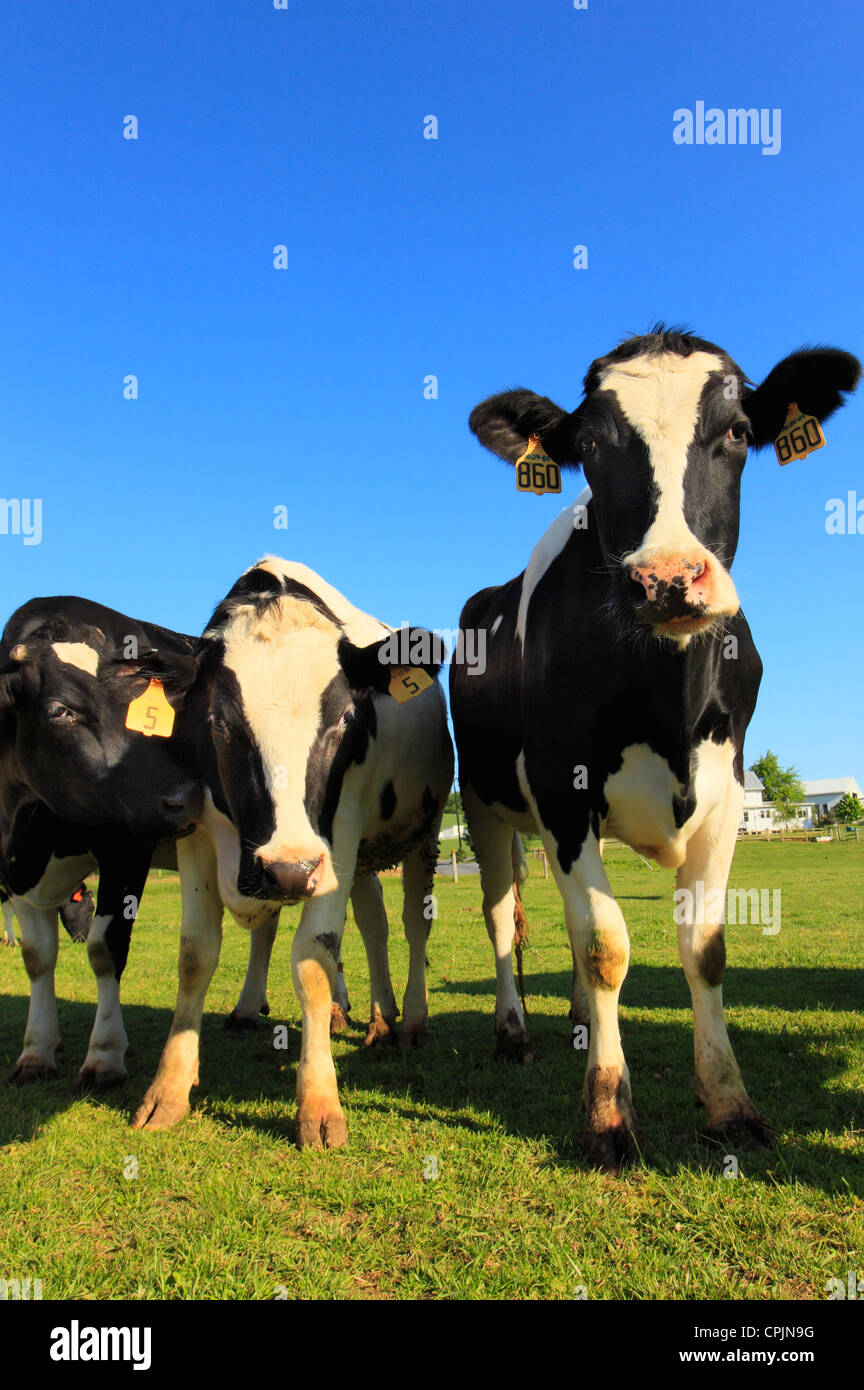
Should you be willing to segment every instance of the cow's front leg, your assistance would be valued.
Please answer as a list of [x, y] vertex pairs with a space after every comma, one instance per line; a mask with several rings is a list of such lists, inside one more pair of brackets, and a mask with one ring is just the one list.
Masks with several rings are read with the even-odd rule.
[[706, 1130], [709, 1136], [727, 1145], [763, 1147], [771, 1142], [770, 1131], [749, 1099], [728, 1037], [723, 1010], [722, 983], [725, 966], [725, 895], [743, 801], [743, 790], [732, 780], [725, 799], [689, 841], [685, 863], [678, 869], [675, 917], [678, 928], [679, 953], [691, 993], [694, 1021], [695, 1085], [697, 1102], [704, 1104], [707, 1114]]
[[395, 1042], [397, 1034], [396, 1026], [397, 1008], [389, 970], [388, 939], [389, 930], [380, 882], [375, 873], [355, 877], [351, 892], [351, 900], [355, 918], [364, 944], [369, 969], [370, 987], [370, 1020], [365, 1039], [365, 1046]]
[[596, 837], [589, 830], [582, 849], [570, 872], [565, 874], [559, 864], [555, 839], [543, 837], [565, 905], [565, 918], [580, 981], [587, 998], [589, 1025], [588, 1054], [584, 1089], [585, 1123], [582, 1140], [583, 1151], [592, 1164], [612, 1173], [636, 1156], [638, 1131], [631, 1095], [629, 1073], [621, 1046], [618, 1022], [618, 1000], [629, 962], [629, 942], [626, 926], [604, 870]]
[[224, 1023], [226, 1030], [244, 1030], [258, 1028], [260, 1015], [268, 1015], [270, 1011], [267, 999], [267, 982], [272, 951], [277, 931], [279, 911], [268, 916], [250, 934], [250, 951], [248, 967], [241, 994], [235, 1007]]
[[[581, 1036], [587, 1037], [590, 1026], [590, 1013], [587, 993], [579, 971], [578, 958], [572, 944], [575, 937], [575, 933], [572, 926], [568, 923], [568, 936], [571, 942], [572, 966], [571, 1003], [569, 1016], [572, 1024], [572, 1038], [574, 1047], [578, 1047]], [[585, 1029], [584, 1035], [580, 1032]]]
[[113, 844], [99, 851], [99, 881], [96, 911], [87, 939], [88, 958], [97, 981], [97, 1010], [86, 1056], [77, 1078], [76, 1091], [107, 1090], [126, 1081], [125, 1056], [129, 1044], [123, 1023], [119, 993], [120, 981], [127, 959], [133, 925], [139, 910], [152, 854], [147, 846]]
[[403, 923], [405, 936], [409, 946], [409, 972], [403, 1002], [403, 1021], [400, 1036], [400, 1045], [405, 1047], [422, 1045], [428, 1035], [428, 996], [426, 984], [426, 949], [432, 923], [434, 874], [437, 854], [437, 827], [434, 841], [417, 849], [407, 856], [403, 865]]
[[472, 842], [480, 869], [485, 925], [494, 949], [496, 969], [496, 1006], [495, 1010], [496, 1058], [526, 1063], [534, 1060], [514, 977], [512, 953], [515, 930], [515, 896], [514, 892], [513, 829], [485, 807], [469, 784], [462, 786], [463, 802]]
[[330, 1040], [331, 1005], [336, 985], [337, 965], [350, 885], [350, 881], [332, 892], [306, 903], [292, 946], [292, 972], [295, 988], [302, 1010], [302, 1043], [297, 1075], [298, 1114], [296, 1135], [298, 1147], [335, 1148], [347, 1143], [347, 1126], [340, 1102]]
[[179, 981], [175, 1015], [156, 1075], [132, 1121], [132, 1129], [162, 1130], [171, 1126], [188, 1113], [190, 1088], [198, 1083], [199, 1037], [206, 993], [219, 958], [221, 945], [223, 905], [218, 892], [217, 858], [207, 831], [200, 829], [178, 842], [178, 862], [181, 876], [182, 916], [178, 969]]
[[56, 1074], [55, 1053], [59, 1040], [54, 978], [58, 951], [58, 922], [57, 909], [35, 908], [22, 898], [14, 898], [14, 909], [19, 921], [22, 957], [30, 980], [30, 1001], [23, 1050], [9, 1079], [18, 1084]]

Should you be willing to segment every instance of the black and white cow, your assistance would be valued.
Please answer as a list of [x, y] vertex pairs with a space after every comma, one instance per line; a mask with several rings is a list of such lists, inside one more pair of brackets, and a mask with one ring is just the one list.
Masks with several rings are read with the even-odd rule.
[[487, 398], [471, 415], [470, 426], [484, 446], [513, 464], [534, 436], [561, 467], [583, 466], [589, 488], [551, 524], [519, 577], [473, 596], [462, 611], [462, 627], [487, 632], [487, 666], [482, 675], [451, 667], [452, 706], [464, 807], [482, 873], [485, 918], [497, 961], [496, 1025], [501, 1049], [524, 1056], [529, 1043], [513, 979], [511, 949], [514, 931], [513, 830], [541, 834], [560, 891], [574, 960], [573, 1019], [590, 1023], [583, 1149], [598, 1166], [613, 1169], [632, 1152], [636, 1123], [618, 1028], [618, 996], [629, 962], [629, 937], [602, 863], [602, 837], [609, 834], [678, 872], [678, 885], [707, 906], [679, 928], [679, 948], [694, 1007], [696, 1098], [706, 1107], [708, 1132], [728, 1142], [766, 1141], [768, 1134], [745, 1090], [725, 1029], [721, 985], [725, 962], [723, 902], [743, 800], [743, 739], [755, 705], [762, 667], [729, 572], [738, 540], [740, 480], [749, 445], [761, 449], [781, 432], [790, 403], [823, 420], [856, 385], [861, 367], [851, 355], [834, 349], [805, 349], [784, 360], [755, 388], [726, 353], [710, 343], [661, 325], [648, 336], [630, 339], [590, 365], [581, 404], [570, 413], [526, 389]]
[[[426, 1029], [425, 949], [432, 916], [431, 896], [441, 814], [452, 781], [453, 759], [442, 692], [436, 680], [405, 704], [388, 694], [392, 668], [380, 659], [389, 649], [393, 630], [353, 605], [306, 566], [267, 556], [244, 574], [217, 608], [200, 644], [200, 674], [178, 717], [177, 750], [185, 766], [208, 788], [198, 830], [177, 843], [183, 903], [177, 1011], [158, 1071], [133, 1120], [134, 1128], [164, 1129], [188, 1111], [190, 1087], [197, 1082], [200, 1026], [206, 992], [220, 953], [223, 906], [256, 937], [284, 903], [304, 903], [292, 950], [292, 971], [304, 1019], [297, 1081], [299, 1145], [336, 1147], [348, 1138], [330, 1050], [330, 1020], [340, 946], [349, 896], [369, 959], [372, 1027], [388, 1033], [397, 1015], [387, 958], [387, 921], [376, 870], [403, 863], [404, 927], [411, 954], [400, 1041], [417, 1041]], [[434, 675], [439, 661], [417, 662]]]
[[119, 982], [127, 957], [132, 927], [156, 845], [189, 829], [201, 805], [201, 788], [177, 765], [167, 740], [147, 738], [124, 727], [130, 701], [146, 690], [152, 677], [162, 680], [168, 699], [175, 705], [197, 673], [191, 640], [77, 597], [36, 598], [13, 613], [0, 640], [0, 881], [9, 893], [21, 928], [22, 953], [32, 989], [24, 1046], [12, 1077], [19, 1082], [54, 1072], [59, 1037], [54, 982], [58, 945], [57, 913], [91, 869], [99, 869], [98, 900], [86, 947], [97, 981], [98, 1001], [95, 1023], [77, 1084], [104, 1088], [124, 1080], [127, 1041], [119, 1005]]

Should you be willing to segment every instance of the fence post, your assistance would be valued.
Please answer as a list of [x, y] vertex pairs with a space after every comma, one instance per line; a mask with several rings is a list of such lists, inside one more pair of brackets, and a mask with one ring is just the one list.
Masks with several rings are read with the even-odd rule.
[[451, 860], [453, 879], [454, 883], [458, 882], [458, 872], [456, 851], [454, 850], [451, 854]]
[[548, 881], [549, 874], [547, 853], [546, 855], [545, 847], [542, 851], [542, 858], [544, 873], [544, 879]]

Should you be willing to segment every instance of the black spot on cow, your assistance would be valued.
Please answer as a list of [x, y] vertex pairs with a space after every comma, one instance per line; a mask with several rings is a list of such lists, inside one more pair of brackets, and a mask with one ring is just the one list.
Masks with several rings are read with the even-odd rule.
[[315, 939], [329, 952], [334, 959], [338, 959], [339, 945], [339, 941], [335, 932], [327, 932], [318, 934]]
[[379, 798], [379, 802], [381, 817], [385, 821], [390, 819], [393, 815], [396, 807], [396, 798], [395, 789], [392, 780], [388, 780], [381, 790]]

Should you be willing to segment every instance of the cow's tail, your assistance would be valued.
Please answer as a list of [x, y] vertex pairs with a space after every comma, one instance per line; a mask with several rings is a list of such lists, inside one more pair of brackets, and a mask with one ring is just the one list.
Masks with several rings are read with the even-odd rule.
[[527, 876], [527, 865], [521, 839], [518, 833], [514, 831], [511, 848], [513, 873], [514, 915], [515, 932], [514, 941], [518, 984], [523, 1014], [527, 1014], [525, 999], [523, 969], [523, 948], [528, 936], [528, 925], [523, 906], [521, 894], [521, 888]]

